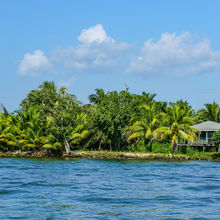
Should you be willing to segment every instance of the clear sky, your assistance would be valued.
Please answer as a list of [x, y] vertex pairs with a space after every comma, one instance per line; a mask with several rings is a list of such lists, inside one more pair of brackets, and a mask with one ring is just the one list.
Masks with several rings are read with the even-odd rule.
[[102, 88], [106, 91], [111, 90], [123, 90], [125, 83], [130, 87], [130, 92], [139, 93], [143, 91], [157, 94], [157, 100], [174, 101], [181, 98], [188, 101], [196, 109], [202, 107], [204, 103], [215, 101], [220, 103], [220, 30], [219, 26], [220, 16], [220, 0], [214, 0], [126, 0], [18, 0], [0, 0], [0, 72], [1, 76], [0, 93], [0, 102], [10, 111], [17, 109], [21, 101], [31, 89], [36, 89], [44, 80], [53, 80], [58, 86], [64, 86], [86, 104], [89, 93], [93, 93], [95, 88]]

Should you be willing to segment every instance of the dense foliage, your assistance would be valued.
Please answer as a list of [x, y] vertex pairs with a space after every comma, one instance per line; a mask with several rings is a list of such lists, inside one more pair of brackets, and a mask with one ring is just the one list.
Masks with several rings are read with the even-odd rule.
[[67, 155], [72, 150], [78, 150], [83, 149], [123, 151], [152, 151], [152, 143], [160, 143], [166, 147], [169, 142], [175, 152], [178, 139], [195, 140], [197, 131], [190, 126], [201, 121], [210, 120], [220, 122], [220, 109], [218, 104], [205, 104], [205, 108], [195, 112], [191, 106], [186, 102], [179, 100], [175, 103], [171, 103], [155, 101], [155, 94], [150, 94], [144, 92], [140, 95], [130, 93], [128, 88], [120, 92], [114, 91], [106, 92], [102, 89], [96, 89], [94, 94], [89, 95], [90, 104], [84, 105], [78, 101], [75, 95], [69, 94], [66, 88], [62, 88], [58, 90], [53, 82], [44, 82], [38, 89], [30, 91], [26, 98], [22, 100], [19, 109], [11, 114], [1, 104], [0, 113], [0, 146], [1, 150], [24, 150], [28, 149], [37, 150], [46, 150], [62, 154], [65, 151]]

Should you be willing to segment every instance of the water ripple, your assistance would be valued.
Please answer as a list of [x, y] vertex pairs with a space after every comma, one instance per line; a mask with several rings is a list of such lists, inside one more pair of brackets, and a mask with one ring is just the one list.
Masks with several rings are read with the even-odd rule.
[[215, 220], [220, 219], [220, 176], [220, 163], [201, 161], [185, 162], [125, 161], [103, 161], [83, 159], [79, 160], [56, 160], [16, 159], [0, 158], [0, 219], [88, 219], [196, 219], [208, 219]]

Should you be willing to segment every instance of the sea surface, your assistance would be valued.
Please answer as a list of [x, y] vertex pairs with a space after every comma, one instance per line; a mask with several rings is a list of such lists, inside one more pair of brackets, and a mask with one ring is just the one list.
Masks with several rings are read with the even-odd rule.
[[132, 160], [122, 161], [110, 161], [86, 159], [73, 160], [23, 159], [16, 159], [0, 158], [0, 219], [46, 219], [50, 220], [73, 219], [197, 219], [201, 219], [220, 220], [220, 163], [204, 161], [178, 162], [136, 161]]

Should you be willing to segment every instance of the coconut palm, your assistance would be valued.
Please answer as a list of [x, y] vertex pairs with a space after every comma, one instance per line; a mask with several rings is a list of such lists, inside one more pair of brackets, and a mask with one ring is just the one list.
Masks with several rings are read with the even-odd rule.
[[32, 148], [39, 147], [37, 148], [43, 147], [44, 143], [44, 139], [46, 139], [46, 135], [47, 125], [45, 120], [41, 120], [41, 116], [39, 111], [35, 108], [31, 107], [27, 110], [19, 110], [16, 115], [12, 115], [12, 127], [10, 131], [13, 136], [11, 136], [11, 140], [12, 139], [19, 143], [21, 147], [25, 147]]
[[196, 135], [199, 131], [191, 126], [195, 123], [195, 118], [192, 112], [194, 111], [190, 108], [187, 108], [182, 105], [173, 103], [171, 103], [169, 108], [167, 110], [166, 114], [164, 118], [164, 126], [162, 127], [157, 128], [154, 133], [154, 136], [162, 140], [163, 139], [167, 137], [171, 137], [171, 143], [173, 150], [173, 152], [177, 151], [178, 142], [178, 138], [181, 138], [186, 140], [193, 141], [197, 139], [197, 135]]
[[212, 104], [205, 104], [205, 108], [199, 110], [198, 112], [198, 116], [201, 121], [209, 120], [211, 121], [220, 122], [220, 109], [218, 103], [217, 105], [215, 101], [214, 100]]
[[155, 96], [156, 98], [156, 94], [146, 93], [147, 92], [142, 92], [142, 96], [141, 94], [139, 97], [140, 102], [146, 105], [149, 105], [153, 103], [154, 101]]
[[140, 112], [132, 116], [131, 120], [129, 121], [133, 124], [132, 125], [126, 128], [127, 138], [128, 136], [128, 141], [134, 139], [138, 140], [140, 139], [144, 139], [150, 142], [150, 151], [152, 151], [152, 142], [155, 135], [154, 134], [155, 129], [158, 127], [160, 119], [164, 116], [164, 113], [160, 112], [159, 114], [156, 110], [156, 102], [155, 102], [151, 105], [144, 105], [140, 106]]
[[87, 129], [82, 131], [81, 133], [77, 134], [76, 134], [84, 144], [84, 148], [88, 148], [88, 146], [93, 145], [93, 146], [97, 144], [98, 144], [98, 150], [100, 150], [102, 149], [102, 145], [106, 143], [105, 139], [105, 135], [104, 135], [103, 131], [96, 128], [90, 128], [92, 129]]
[[89, 98], [90, 102], [96, 105], [100, 104], [104, 98], [105, 97], [105, 93], [103, 89], [95, 89], [96, 93], [94, 94], [89, 95]]
[[0, 143], [5, 146], [8, 146], [10, 140], [9, 139], [10, 134], [9, 130], [10, 130], [12, 125], [11, 120], [11, 116], [6, 113], [8, 112], [4, 111], [4, 113], [0, 113]]
[[70, 135], [69, 139], [68, 139], [71, 144], [77, 144], [79, 147], [80, 142], [84, 139], [89, 135], [89, 130], [87, 130], [88, 116], [87, 114], [83, 112], [83, 113], [78, 114], [76, 120], [77, 120], [76, 127], [72, 129], [71, 135]]

